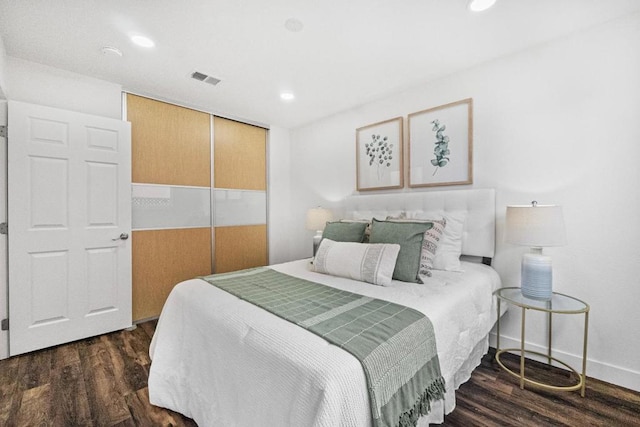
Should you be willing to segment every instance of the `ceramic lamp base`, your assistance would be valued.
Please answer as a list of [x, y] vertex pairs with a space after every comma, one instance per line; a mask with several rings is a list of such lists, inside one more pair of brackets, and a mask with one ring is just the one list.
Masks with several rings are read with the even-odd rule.
[[551, 257], [537, 253], [528, 253], [523, 255], [521, 269], [521, 291], [524, 296], [529, 298], [541, 300], [550, 300], [552, 297], [552, 270]]

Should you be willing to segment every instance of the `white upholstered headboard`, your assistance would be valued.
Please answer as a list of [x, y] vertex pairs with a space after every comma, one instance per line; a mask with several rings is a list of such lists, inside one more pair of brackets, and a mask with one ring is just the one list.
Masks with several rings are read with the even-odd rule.
[[365, 195], [356, 195], [348, 197], [345, 201], [345, 213], [347, 218], [358, 219], [371, 218], [384, 219], [389, 215], [396, 215], [402, 212], [420, 212], [425, 214], [441, 216], [445, 212], [458, 212], [463, 211], [467, 213], [463, 236], [462, 251], [463, 255], [493, 258], [495, 249], [495, 189], [470, 189], [468, 190], [457, 190]]

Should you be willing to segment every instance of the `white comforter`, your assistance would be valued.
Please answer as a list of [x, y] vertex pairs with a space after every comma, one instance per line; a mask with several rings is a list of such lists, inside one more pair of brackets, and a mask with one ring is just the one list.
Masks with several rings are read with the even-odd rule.
[[[174, 410], [194, 419], [200, 426], [249, 427], [255, 426], [302, 427], [371, 426], [371, 419], [365, 377], [360, 363], [350, 354], [328, 343], [316, 335], [235, 297], [199, 279], [181, 282], [172, 291], [163, 309], [150, 349], [152, 364], [149, 376], [149, 396], [152, 404]], [[420, 420], [420, 425], [442, 422], [444, 415], [455, 408], [454, 390], [467, 379], [487, 349], [487, 335], [496, 319], [492, 292], [500, 286], [499, 276], [492, 268], [476, 263], [463, 262], [464, 273], [434, 271], [433, 277], [423, 285], [393, 281], [389, 288], [312, 272], [307, 269], [309, 259], [272, 266], [275, 270], [331, 286], [405, 305], [423, 312], [433, 323], [442, 373], [447, 384], [445, 401], [432, 406], [432, 414]]]

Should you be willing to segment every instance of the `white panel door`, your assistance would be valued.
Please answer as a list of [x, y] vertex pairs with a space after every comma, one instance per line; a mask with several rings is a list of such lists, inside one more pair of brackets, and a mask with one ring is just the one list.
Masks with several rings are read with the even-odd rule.
[[131, 242], [126, 238], [131, 231], [131, 193], [130, 124], [123, 121], [19, 102], [9, 101], [8, 162], [9, 286], [9, 352], [14, 355], [124, 328], [131, 326]]

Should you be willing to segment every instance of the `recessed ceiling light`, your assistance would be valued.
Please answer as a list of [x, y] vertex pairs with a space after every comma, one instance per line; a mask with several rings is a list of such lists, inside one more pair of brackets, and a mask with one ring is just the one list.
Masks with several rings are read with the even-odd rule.
[[115, 47], [109, 46], [105, 46], [101, 48], [101, 52], [105, 55], [112, 56], [117, 56], [122, 57], [123, 55], [122, 51], [119, 49]]
[[132, 35], [131, 38], [132, 42], [137, 45], [142, 47], [149, 48], [154, 47], [155, 43], [149, 38], [141, 35]]
[[285, 101], [291, 101], [295, 99], [295, 95], [293, 93], [289, 92], [283, 92], [280, 94], [280, 98]]
[[304, 28], [304, 24], [298, 19], [294, 18], [290, 18], [286, 20], [284, 24], [286, 29], [292, 32], [300, 32]]
[[496, 2], [496, 0], [471, 0], [468, 6], [470, 11], [478, 12], [486, 10], [493, 6]]

